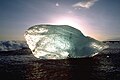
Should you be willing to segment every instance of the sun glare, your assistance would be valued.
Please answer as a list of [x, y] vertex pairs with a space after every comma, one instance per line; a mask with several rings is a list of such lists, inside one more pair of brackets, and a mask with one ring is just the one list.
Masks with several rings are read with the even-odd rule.
[[68, 25], [73, 27], [79, 30], [83, 33], [85, 34], [83, 35], [88, 35], [88, 32], [90, 32], [89, 28], [86, 28], [86, 24], [84, 20], [79, 18], [75, 16], [64, 16], [60, 17], [57, 17], [56, 19], [56, 17], [50, 20], [50, 24], [57, 25]]
[[73, 18], [65, 17], [63, 18], [62, 16], [61, 18], [57, 18], [57, 20], [53, 20], [52, 23], [58, 25], [68, 25], [74, 27], [78, 29], [80, 29], [80, 25], [78, 25], [78, 21], [77, 20]]

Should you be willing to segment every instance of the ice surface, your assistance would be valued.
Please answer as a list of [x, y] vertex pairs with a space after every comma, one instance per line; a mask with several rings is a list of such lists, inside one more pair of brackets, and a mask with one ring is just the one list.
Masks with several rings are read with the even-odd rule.
[[0, 41], [0, 51], [7, 51], [16, 50], [24, 48], [27, 48], [28, 46], [25, 41]]
[[80, 57], [86, 57], [94, 55], [96, 53], [97, 53], [105, 48], [103, 44], [100, 42], [92, 38], [84, 36], [81, 31], [78, 30], [70, 26], [64, 25], [36, 25], [31, 27], [27, 30], [26, 31], [24, 35], [28, 45], [32, 52], [35, 57], [42, 59], [65, 59], [69, 57], [73, 58]]

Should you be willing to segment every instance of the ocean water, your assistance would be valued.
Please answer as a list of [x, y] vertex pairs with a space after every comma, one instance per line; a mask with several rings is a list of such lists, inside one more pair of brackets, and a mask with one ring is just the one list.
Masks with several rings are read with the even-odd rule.
[[100, 54], [93, 57], [81, 58], [72, 59], [74, 58], [69, 59], [55, 60], [41, 60], [37, 59], [32, 55], [14, 55], [0, 56], [0, 80], [120, 80], [120, 49], [114, 48], [116, 49], [107, 49], [99, 53]]

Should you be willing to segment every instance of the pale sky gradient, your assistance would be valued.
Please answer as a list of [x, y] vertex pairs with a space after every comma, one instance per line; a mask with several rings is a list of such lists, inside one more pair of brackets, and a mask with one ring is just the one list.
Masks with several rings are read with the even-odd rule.
[[38, 24], [57, 24], [70, 25], [79, 29], [83, 32], [84, 35], [92, 37], [98, 40], [120, 40], [120, 0], [0, 0], [0, 40], [24, 40], [24, 34], [25, 30], [29, 28], [31, 26]]

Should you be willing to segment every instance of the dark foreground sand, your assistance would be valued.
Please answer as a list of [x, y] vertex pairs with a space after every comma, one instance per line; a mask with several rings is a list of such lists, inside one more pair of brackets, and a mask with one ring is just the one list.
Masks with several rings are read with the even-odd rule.
[[[20, 54], [22, 55], [1, 55], [0, 58], [0, 80], [120, 80], [120, 49], [108, 49], [104, 51], [100, 53], [101, 54], [90, 58], [79, 58], [73, 59], [55, 60], [40, 60], [36, 59], [33, 55], [29, 54], [24, 55]], [[17, 54], [17, 50], [14, 54], [16, 53]], [[22, 54], [22, 51], [21, 52]]]

